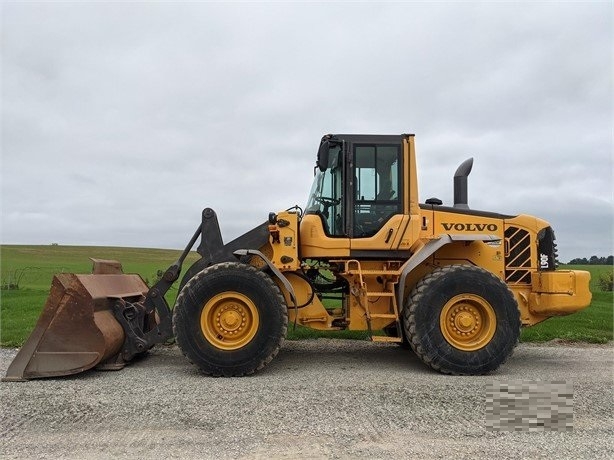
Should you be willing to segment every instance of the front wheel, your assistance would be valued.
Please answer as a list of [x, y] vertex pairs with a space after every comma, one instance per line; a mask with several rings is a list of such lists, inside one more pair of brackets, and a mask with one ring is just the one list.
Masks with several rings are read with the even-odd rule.
[[412, 348], [425, 364], [443, 373], [476, 375], [492, 372], [508, 359], [519, 339], [520, 327], [520, 315], [514, 296], [505, 283], [488, 271], [474, 266], [454, 265], [435, 269], [421, 280], [411, 292], [404, 310], [403, 321], [406, 334]]
[[262, 368], [276, 356], [285, 338], [287, 330], [287, 308], [280, 290], [269, 276], [249, 265], [229, 262], [214, 265], [196, 274], [183, 288], [177, 300], [173, 315], [173, 328], [178, 345], [189, 360], [200, 367], [204, 373], [215, 376], [239, 376], [251, 374]]

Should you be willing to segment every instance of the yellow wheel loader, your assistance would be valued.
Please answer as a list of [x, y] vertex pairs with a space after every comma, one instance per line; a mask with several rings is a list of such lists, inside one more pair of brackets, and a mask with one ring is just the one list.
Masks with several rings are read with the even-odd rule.
[[[469, 209], [467, 198], [467, 181], [473, 159], [463, 162], [454, 175], [454, 205], [445, 207], [436, 197], [419, 203], [414, 135], [397, 135], [324, 135], [318, 150], [313, 184], [305, 210], [297, 207], [269, 215], [266, 221], [235, 240], [224, 245], [215, 212], [209, 208], [203, 210], [201, 222], [180, 258], [166, 272], [160, 281], [149, 289], [139, 276], [122, 274], [119, 262], [94, 260], [94, 274], [85, 275], [65, 274], [55, 276], [48, 301], [35, 329], [7, 371], [6, 381], [74, 374], [90, 368], [117, 369], [155, 345], [173, 336], [186, 357], [206, 374], [214, 376], [239, 376], [251, 374], [266, 366], [278, 353], [290, 324], [322, 330], [368, 330], [373, 341], [395, 342], [410, 347], [427, 366], [447, 374], [486, 374], [498, 368], [511, 354], [518, 341], [520, 326], [530, 326], [553, 316], [570, 314], [590, 305], [589, 272], [556, 269], [555, 233], [546, 221], [526, 215], [513, 216]], [[180, 282], [180, 293], [172, 313], [163, 296], [180, 277], [183, 261], [199, 240], [197, 251], [201, 258], [186, 270]]]

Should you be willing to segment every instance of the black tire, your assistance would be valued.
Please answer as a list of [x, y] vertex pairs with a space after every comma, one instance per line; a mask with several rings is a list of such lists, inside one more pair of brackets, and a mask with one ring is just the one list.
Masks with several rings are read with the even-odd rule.
[[186, 357], [206, 374], [214, 376], [240, 376], [252, 374], [267, 365], [277, 354], [286, 336], [287, 330], [287, 308], [283, 297], [278, 287], [269, 276], [251, 266], [234, 262], [225, 262], [208, 267], [191, 278], [178, 296], [173, 315], [173, 329], [177, 343]]
[[474, 266], [454, 265], [435, 269], [421, 280], [411, 292], [404, 310], [403, 319], [405, 332], [415, 353], [425, 364], [442, 373], [462, 375], [479, 375], [494, 371], [510, 357], [518, 341], [520, 332], [520, 315], [515, 297], [504, 282], [488, 271]]

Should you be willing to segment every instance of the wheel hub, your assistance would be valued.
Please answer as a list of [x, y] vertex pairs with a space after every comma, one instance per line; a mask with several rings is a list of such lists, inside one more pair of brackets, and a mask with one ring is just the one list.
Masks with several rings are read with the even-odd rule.
[[217, 315], [217, 324], [221, 331], [229, 332], [231, 333], [241, 329], [244, 324], [245, 326], [245, 313], [241, 311], [241, 307], [234, 304], [228, 306], [224, 306], [221, 310]]
[[455, 321], [455, 325], [458, 330], [464, 332], [470, 331], [475, 327], [476, 321], [474, 317], [471, 313], [463, 311], [457, 314]]
[[465, 351], [474, 351], [483, 347], [493, 338], [496, 328], [496, 315], [493, 308], [486, 300], [479, 296], [471, 294], [455, 296], [444, 305], [440, 315], [440, 329], [446, 341], [456, 348]]
[[247, 344], [256, 334], [259, 324], [259, 315], [255, 304], [247, 297], [240, 293], [232, 291], [217, 295], [206, 302], [201, 313], [201, 329], [206, 339], [218, 348], [226, 350], [235, 350]]

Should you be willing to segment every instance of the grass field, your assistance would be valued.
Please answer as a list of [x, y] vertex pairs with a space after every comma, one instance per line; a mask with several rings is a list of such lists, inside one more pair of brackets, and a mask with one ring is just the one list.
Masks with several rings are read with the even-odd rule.
[[[0, 246], [0, 272], [2, 285], [19, 284], [19, 289], [11, 290], [3, 289], [0, 293], [0, 345], [5, 346], [21, 346], [34, 326], [46, 299], [53, 275], [60, 272], [87, 273], [91, 271], [90, 257], [122, 261], [125, 273], [138, 273], [151, 284], [156, 278], [158, 270], [165, 270], [179, 255], [181, 251], [153, 249], [57, 246]], [[599, 292], [596, 280], [602, 272], [613, 269], [609, 266], [576, 266], [572, 268], [589, 270], [592, 275], [591, 286], [593, 301], [590, 307], [578, 313], [569, 316], [550, 319], [533, 327], [522, 330], [521, 341], [547, 341], [555, 339], [604, 343], [613, 339], [613, 292]], [[327, 337], [365, 339], [367, 332], [348, 331], [329, 333], [298, 327], [295, 331], [290, 325], [288, 339]], [[175, 287], [166, 296], [169, 304], [173, 305], [178, 292]], [[191, 253], [184, 267], [191, 265], [199, 256], [195, 253]]]

